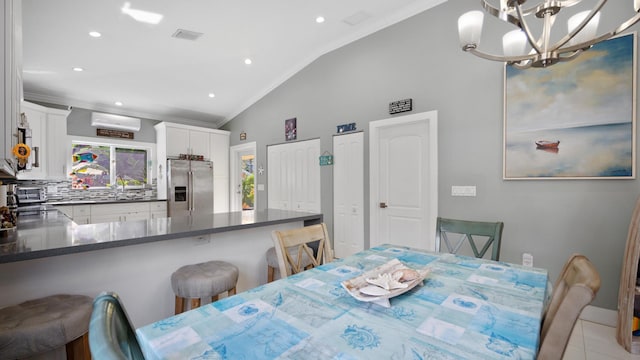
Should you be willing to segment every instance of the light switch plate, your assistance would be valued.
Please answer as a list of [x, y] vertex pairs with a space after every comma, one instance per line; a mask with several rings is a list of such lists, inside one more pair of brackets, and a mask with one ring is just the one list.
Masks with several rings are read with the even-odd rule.
[[476, 186], [452, 186], [451, 189], [451, 195], [454, 196], [468, 196], [475, 197], [476, 195]]
[[258, 184], [257, 189], [259, 191], [264, 191], [264, 184]]

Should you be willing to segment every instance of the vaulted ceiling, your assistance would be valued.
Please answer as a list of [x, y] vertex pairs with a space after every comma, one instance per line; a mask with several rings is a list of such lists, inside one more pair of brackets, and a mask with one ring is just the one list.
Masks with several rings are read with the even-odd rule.
[[[211, 122], [214, 127], [222, 125], [320, 56], [326, 53], [445, 1], [437, 0], [241, 0], [233, 1], [205, 0], [23, 0], [23, 80], [26, 99], [160, 120]], [[155, 25], [139, 21], [130, 15], [139, 10], [162, 15], [161, 21]], [[183, 37], [201, 34], [196, 40], [173, 37], [182, 30]], [[100, 37], [91, 37], [91, 31], [100, 32]], [[324, 17], [324, 23], [315, 22], [319, 16]], [[251, 65], [245, 64], [245, 59], [251, 59]]]

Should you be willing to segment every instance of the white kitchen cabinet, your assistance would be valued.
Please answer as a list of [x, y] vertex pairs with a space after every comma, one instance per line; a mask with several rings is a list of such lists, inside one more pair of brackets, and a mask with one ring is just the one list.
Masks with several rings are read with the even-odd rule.
[[15, 135], [17, 131], [17, 125], [20, 114], [20, 102], [23, 96], [21, 73], [22, 75], [22, 10], [21, 1], [3, 1], [0, 7], [0, 17], [2, 20], [2, 25], [0, 25], [0, 40], [3, 48], [2, 65], [0, 72], [3, 86], [0, 89], [0, 98], [2, 102], [0, 109], [1, 114], [0, 127], [1, 142], [0, 149], [0, 159], [15, 159], [12, 153], [12, 148], [17, 142]]
[[25, 115], [31, 132], [31, 154], [28, 160], [32, 168], [18, 172], [18, 179], [62, 179], [66, 177], [66, 165], [67, 155], [70, 156], [70, 144], [67, 143], [67, 132], [66, 119], [70, 111], [50, 108], [27, 102], [22, 102], [22, 111]]
[[73, 221], [77, 224], [90, 224], [91, 222], [91, 206], [89, 205], [75, 205], [72, 212], [73, 216], [72, 217]]
[[65, 179], [68, 175], [68, 160], [71, 156], [71, 151], [70, 142], [67, 136], [67, 117], [70, 112], [51, 109], [47, 115], [47, 144], [45, 157], [46, 165], [47, 179]]
[[209, 160], [211, 151], [209, 133], [206, 131], [195, 129], [188, 129], [172, 126], [166, 126], [167, 142], [167, 158], [178, 158], [181, 154], [202, 155], [207, 160]]
[[73, 218], [73, 206], [71, 205], [58, 205], [54, 207], [72, 220]]
[[162, 201], [156, 202], [139, 202], [119, 203], [71, 205], [56, 205], [56, 209], [62, 212], [73, 220], [77, 224], [89, 224], [111, 222], [119, 222], [141, 220], [166, 217], [166, 202]]
[[28, 159], [27, 169], [23, 170], [18, 173], [18, 179], [46, 179], [46, 163], [42, 161], [43, 151], [46, 147], [46, 123], [47, 115], [42, 107], [25, 102], [23, 103], [22, 112], [25, 114], [27, 122], [31, 131], [31, 138], [26, 140], [31, 149], [30, 155]]
[[55, 208], [71, 219], [77, 224], [87, 224], [91, 223], [90, 212], [90, 205], [56, 205]]
[[95, 204], [91, 205], [91, 223], [118, 222], [140, 220], [145, 220], [149, 218], [149, 205], [145, 201], [140, 203], [126, 203], [104, 204]]
[[211, 155], [211, 159], [214, 164], [214, 213], [229, 212], [229, 207], [230, 194], [229, 179], [230, 174], [229, 165], [229, 133], [210, 133]]
[[153, 203], [149, 203], [149, 208], [150, 218], [153, 219], [162, 218], [166, 218], [167, 216], [167, 207], [166, 202], [151, 202]]

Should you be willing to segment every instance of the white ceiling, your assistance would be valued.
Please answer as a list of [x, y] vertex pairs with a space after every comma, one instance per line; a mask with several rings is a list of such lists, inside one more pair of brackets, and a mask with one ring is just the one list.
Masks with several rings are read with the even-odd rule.
[[[441, 3], [447, 0], [151, 0], [129, 0], [130, 7], [162, 14], [164, 18], [157, 26], [138, 22], [121, 12], [126, 0], [23, 0], [23, 75], [25, 99], [41, 101], [127, 115], [179, 122], [205, 121], [219, 127], [323, 54]], [[178, 28], [204, 33], [197, 41], [189, 41], [170, 37]], [[365, 18], [356, 25], [346, 24], [345, 19], [365, 14]], [[103, 37], [93, 38], [87, 34], [91, 31], [100, 31]], [[315, 23], [315, 18], [321, 14], [327, 20], [322, 24]], [[248, 66], [244, 64], [244, 58], [251, 58], [254, 62]], [[72, 67], [83, 67], [84, 72], [73, 72]], [[117, 101], [124, 103], [120, 108], [113, 104]]]

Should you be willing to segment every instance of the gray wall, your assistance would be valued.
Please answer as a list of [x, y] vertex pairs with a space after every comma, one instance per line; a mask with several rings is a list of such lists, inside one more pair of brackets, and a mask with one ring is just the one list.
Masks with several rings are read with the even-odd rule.
[[[247, 141], [257, 141], [258, 164], [264, 164], [266, 171], [256, 182], [265, 184], [268, 170], [266, 162], [266, 145], [284, 141], [284, 119], [297, 117], [298, 139], [320, 137], [322, 150], [332, 150], [332, 137], [338, 124], [354, 122], [368, 133], [368, 122], [391, 117], [386, 110], [390, 101], [412, 97], [414, 103], [413, 113], [437, 109], [439, 122], [439, 216], [505, 222], [501, 260], [520, 264], [523, 251], [534, 254], [534, 265], [548, 269], [553, 281], [572, 252], [585, 253], [599, 269], [604, 283], [593, 305], [617, 309], [617, 295], [628, 226], [634, 203], [639, 193], [638, 180], [502, 181], [503, 64], [479, 59], [458, 49], [457, 19], [464, 12], [479, 8], [478, 2], [453, 0], [321, 57], [223, 127], [231, 132], [232, 145], [240, 144], [239, 134], [243, 130], [247, 132]], [[332, 226], [332, 166], [322, 166], [322, 209], [326, 220]], [[620, 19], [631, 16], [631, 3], [610, 1], [601, 28], [604, 31], [613, 27], [605, 18], [615, 14]], [[477, 185], [477, 197], [450, 197], [451, 185]], [[258, 192], [258, 207], [266, 207], [266, 191]], [[365, 145], [365, 178], [368, 179], [368, 139]], [[368, 208], [369, 181], [364, 182], [365, 208]], [[495, 29], [484, 36], [501, 36]], [[369, 224], [365, 223], [366, 237], [368, 238]], [[485, 18], [485, 25], [496, 20]]]

